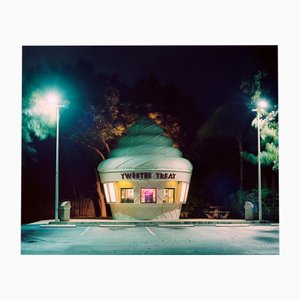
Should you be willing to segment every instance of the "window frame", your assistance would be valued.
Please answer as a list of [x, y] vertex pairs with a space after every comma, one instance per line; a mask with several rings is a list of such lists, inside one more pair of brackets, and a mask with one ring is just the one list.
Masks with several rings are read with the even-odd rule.
[[[140, 203], [143, 204], [157, 204], [157, 188], [154, 188], [150, 187], [152, 188], [145, 187], [141, 187], [140, 190]], [[142, 202], [142, 190], [155, 190], [155, 198], [154, 196], [155, 201], [153, 202]]]
[[[130, 204], [134, 203], [134, 189], [132, 188], [120, 188], [120, 203], [131, 203]], [[132, 200], [131, 198], [132, 201], [129, 201], [127, 200], [131, 200], [127, 197], [124, 202], [122, 200], [122, 191], [124, 190], [132, 190], [133, 196]]]

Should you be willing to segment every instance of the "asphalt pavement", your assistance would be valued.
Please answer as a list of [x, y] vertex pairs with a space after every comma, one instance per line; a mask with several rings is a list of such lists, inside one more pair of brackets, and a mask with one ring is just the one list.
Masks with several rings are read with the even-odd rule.
[[21, 230], [21, 254], [28, 255], [42, 255], [46, 254], [53, 255], [279, 255], [279, 226], [249, 224], [227, 224], [199, 225], [185, 224], [177, 225], [137, 226], [128, 224], [122, 226], [116, 225], [78, 226], [62, 227], [48, 226], [38, 224], [22, 225]]

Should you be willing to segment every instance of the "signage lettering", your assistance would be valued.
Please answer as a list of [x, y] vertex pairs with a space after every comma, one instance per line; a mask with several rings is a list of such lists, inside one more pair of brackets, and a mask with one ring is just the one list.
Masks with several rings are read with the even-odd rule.
[[128, 173], [122, 173], [120, 174], [123, 180], [139, 180], [156, 179], [172, 179], [174, 180], [176, 176], [176, 173], [157, 173], [153, 174], [149, 172], [132, 172]]
[[156, 179], [175, 179], [176, 174], [174, 173], [156, 173]]
[[123, 179], [150, 179], [152, 178], [152, 174], [150, 173], [139, 173], [133, 172], [131, 173], [121, 173], [122, 180]]

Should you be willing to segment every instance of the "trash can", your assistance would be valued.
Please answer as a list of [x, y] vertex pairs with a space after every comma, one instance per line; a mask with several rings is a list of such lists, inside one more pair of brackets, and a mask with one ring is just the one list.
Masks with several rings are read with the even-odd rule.
[[70, 201], [64, 201], [66, 202], [62, 202], [59, 208], [59, 217], [60, 221], [69, 221], [70, 219], [70, 212], [71, 206]]
[[251, 202], [247, 201], [246, 200], [244, 208], [245, 210], [245, 220], [254, 220], [254, 206]]

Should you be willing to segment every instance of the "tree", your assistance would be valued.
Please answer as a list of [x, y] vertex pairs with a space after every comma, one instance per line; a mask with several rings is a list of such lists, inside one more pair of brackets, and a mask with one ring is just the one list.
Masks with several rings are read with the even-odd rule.
[[[262, 165], [268, 166], [272, 166], [273, 171], [278, 171], [279, 162], [278, 139], [278, 109], [276, 105], [273, 110], [269, 112], [265, 111], [261, 111], [260, 127], [260, 131], [262, 142], [262, 146], [264, 150], [261, 153], [261, 161]], [[253, 107], [257, 107], [257, 103], [261, 98], [270, 96], [272, 92], [272, 86], [270, 83], [270, 76], [266, 70], [260, 70], [253, 76], [252, 80], [250, 79], [246, 80], [242, 82], [240, 87], [243, 93], [251, 97], [251, 103], [250, 103]], [[246, 152], [242, 153], [244, 158], [254, 164], [257, 164], [257, 156], [251, 153]], [[252, 126], [256, 128], [258, 124], [258, 120], [256, 116], [252, 122]]]
[[130, 105], [122, 103], [120, 93], [117, 89], [112, 86], [110, 86], [107, 93], [104, 97], [104, 103], [92, 104], [88, 105], [83, 113], [83, 119], [79, 120], [77, 129], [70, 137], [71, 140], [87, 149], [89, 153], [93, 153], [91, 161], [95, 176], [95, 186], [99, 199], [99, 204], [101, 213], [101, 217], [107, 217], [106, 204], [104, 195], [101, 184], [100, 178], [97, 171], [97, 167], [99, 163], [107, 158], [113, 146], [115, 146], [117, 140], [137, 118], [137, 114], [130, 112]]
[[[270, 112], [264, 111], [260, 111], [260, 120], [255, 117], [252, 122], [252, 127], [257, 128], [258, 122], [260, 122], [261, 154], [261, 165], [271, 167], [271, 173], [270, 168], [266, 168], [264, 173], [263, 184], [265, 181], [265, 186], [261, 189], [271, 192], [265, 194], [272, 197], [268, 201], [263, 201], [263, 210], [270, 213], [266, 214], [274, 220], [278, 218], [278, 180], [279, 160], [278, 121], [278, 109], [276, 105]], [[252, 107], [256, 107], [261, 98], [276, 99], [277, 97], [277, 76], [276, 78], [277, 71], [272, 70], [274, 72], [258, 71], [253, 78], [243, 82], [241, 85], [242, 90], [248, 97], [251, 96], [251, 103]], [[258, 162], [257, 154], [253, 154], [251, 150], [243, 152], [243, 158], [253, 164], [257, 164]], [[271, 191], [266, 188], [266, 183], [267, 177], [271, 178]], [[264, 199], [264, 193], [262, 193], [262, 198]]]
[[262, 82], [263, 80], [267, 78], [268, 74], [266, 70], [259, 70], [252, 78], [248, 78], [242, 81], [240, 85], [240, 88], [243, 93], [251, 98], [252, 103], [256, 103], [262, 96], [268, 94], [269, 91], [265, 88]]
[[[279, 166], [279, 152], [278, 129], [278, 110], [276, 106], [275, 109], [269, 112], [264, 112], [260, 121], [261, 131], [261, 136], [262, 142], [261, 146], [263, 149], [261, 152], [261, 164], [267, 166], [271, 166], [273, 171], [278, 172]], [[243, 158], [254, 164], [258, 164], [258, 159], [256, 154], [245, 152], [243, 154]], [[258, 121], [256, 117], [252, 122], [253, 127], [257, 128]]]
[[131, 100], [136, 107], [139, 114], [149, 116], [154, 122], [163, 127], [166, 135], [171, 135], [174, 142], [183, 152], [187, 158], [192, 158], [193, 152], [192, 146], [198, 129], [204, 122], [204, 116], [197, 105], [196, 101], [192, 97], [185, 95], [181, 89], [176, 84], [169, 82], [162, 84], [160, 82], [152, 73], [148, 78], [139, 80], [132, 90], [132, 96]]
[[245, 127], [249, 118], [250, 113], [248, 107], [240, 103], [233, 103], [229, 104], [223, 105], [221, 107], [217, 108], [210, 119], [202, 126], [198, 132], [198, 139], [200, 144], [213, 137], [217, 137], [234, 138], [236, 142], [238, 147], [239, 157], [239, 190], [242, 191], [243, 189], [243, 179], [244, 175], [243, 160], [243, 142], [245, 131]]

